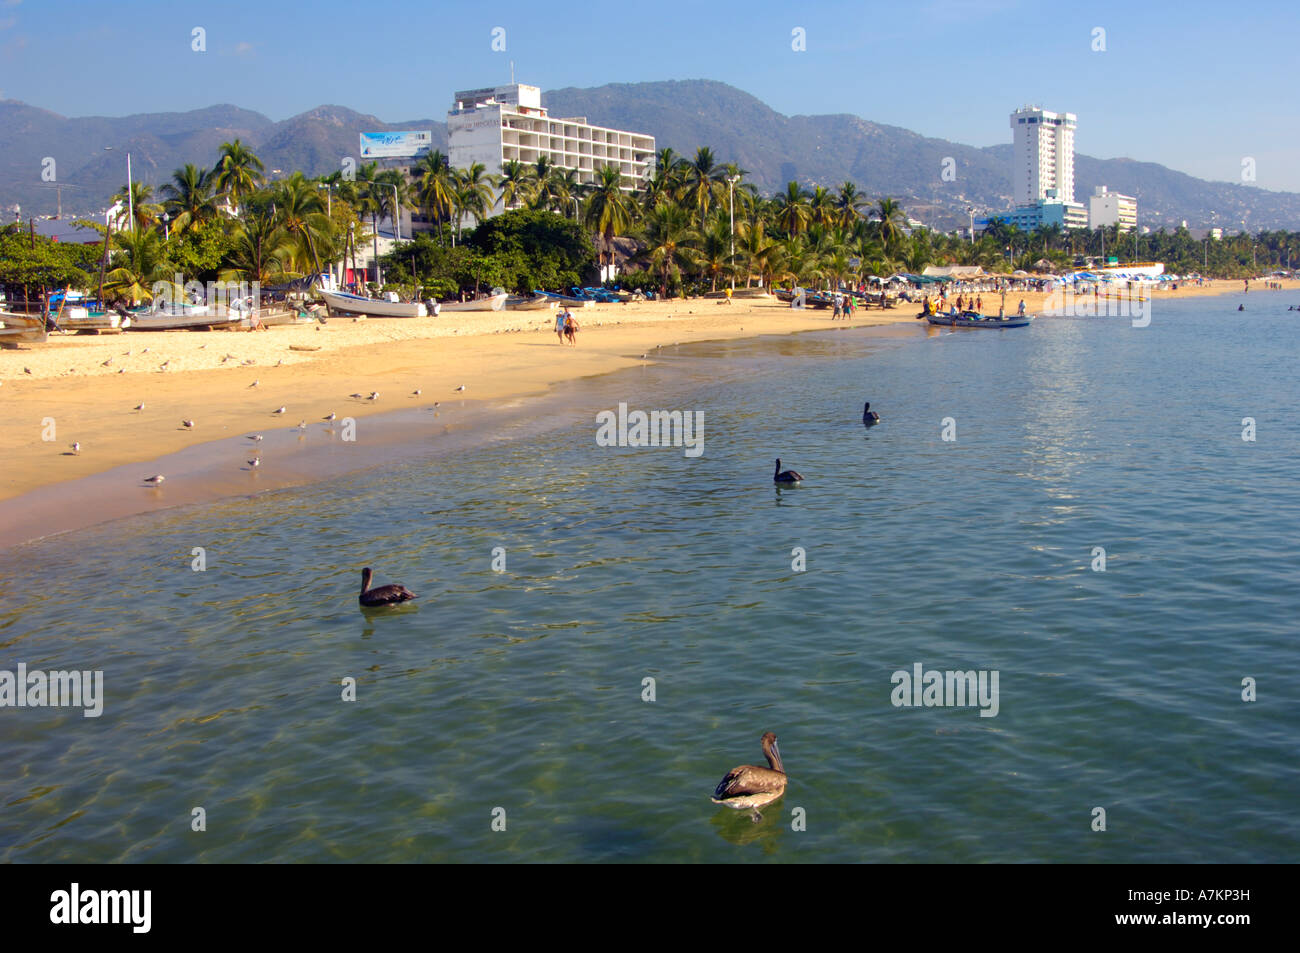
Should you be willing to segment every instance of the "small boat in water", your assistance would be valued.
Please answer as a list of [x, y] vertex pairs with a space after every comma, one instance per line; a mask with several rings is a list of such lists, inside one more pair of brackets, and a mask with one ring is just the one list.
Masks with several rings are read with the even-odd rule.
[[422, 302], [403, 302], [399, 300], [373, 299], [345, 292], [320, 291], [332, 313], [343, 313], [379, 317], [406, 318], [426, 317], [430, 313]]
[[926, 319], [932, 325], [959, 328], [992, 329], [1002, 329], [1027, 327], [1032, 321], [1035, 315], [1019, 315], [1002, 317], [981, 315], [977, 312], [967, 311], [957, 314], [926, 314]]

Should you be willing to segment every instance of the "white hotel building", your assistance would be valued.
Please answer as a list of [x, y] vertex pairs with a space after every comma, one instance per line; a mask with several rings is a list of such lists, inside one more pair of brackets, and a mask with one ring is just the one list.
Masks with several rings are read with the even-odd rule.
[[1025, 106], [1010, 115], [1013, 132], [1013, 201], [1017, 207], [1013, 217], [1022, 228], [1054, 223], [1069, 227], [1087, 227], [1087, 213], [1083, 205], [1074, 201], [1074, 138], [1077, 122], [1076, 114], [1050, 112], [1035, 106]]
[[1107, 186], [1097, 186], [1093, 195], [1089, 197], [1089, 214], [1088, 223], [1090, 230], [1105, 226], [1117, 226], [1121, 232], [1133, 230], [1137, 225], [1137, 198], [1108, 191]]
[[[614, 165], [622, 172], [628, 189], [636, 187], [654, 171], [655, 137], [588, 124], [585, 118], [552, 118], [541, 104], [541, 88], [520, 84], [502, 86], [455, 92], [455, 107], [448, 112], [447, 121], [449, 162], [455, 168], [467, 168], [479, 161], [490, 174], [501, 174], [506, 163], [514, 159], [531, 166], [544, 156], [557, 168], [577, 170], [580, 183], [593, 182], [604, 165]], [[499, 204], [493, 208], [493, 215], [503, 210]]]

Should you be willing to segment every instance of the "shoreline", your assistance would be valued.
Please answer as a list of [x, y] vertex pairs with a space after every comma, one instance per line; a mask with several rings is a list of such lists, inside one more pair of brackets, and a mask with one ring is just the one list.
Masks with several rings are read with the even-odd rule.
[[[915, 318], [918, 307], [906, 301], [889, 311], [859, 311], [852, 321], [832, 321], [830, 310], [795, 311], [771, 299], [738, 298], [728, 307], [706, 298], [576, 309], [582, 328], [575, 348], [552, 339], [554, 312], [458, 313], [453, 324], [439, 320], [347, 319], [260, 332], [130, 332], [114, 335], [61, 337], [38, 350], [0, 351], [0, 389], [17, 424], [0, 434], [0, 449], [9, 463], [0, 490], [0, 549], [161, 509], [266, 492], [369, 469], [408, 455], [415, 436], [433, 437], [428, 452], [449, 452], [523, 417], [537, 420], [566, 384], [628, 368], [657, 366], [655, 350], [681, 344], [826, 330], [927, 326]], [[367, 437], [363, 444], [344, 442], [337, 427], [321, 442], [324, 415], [354, 418]], [[1189, 288], [1156, 296], [1163, 299], [1227, 294], [1234, 288]], [[1045, 293], [1008, 296], [1038, 312]], [[170, 476], [164, 487], [149, 487], [141, 479], [159, 471]], [[257, 469], [246, 466], [256, 449], [266, 455]], [[378, 402], [346, 396], [380, 390]], [[289, 351], [290, 343], [318, 347], [318, 351]], [[67, 450], [73, 439], [83, 444], [80, 456]], [[193, 431], [180, 426], [182, 418], [195, 418]], [[299, 419], [308, 422], [305, 434], [295, 430]], [[243, 436], [262, 433], [257, 443]]]

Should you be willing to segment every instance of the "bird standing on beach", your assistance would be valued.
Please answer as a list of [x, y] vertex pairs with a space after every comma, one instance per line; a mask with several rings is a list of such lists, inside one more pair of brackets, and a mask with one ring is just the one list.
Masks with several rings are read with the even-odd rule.
[[138, 412], [143, 410], [145, 407], [145, 403], [141, 401], [141, 403], [137, 405], [132, 409]]
[[278, 415], [282, 415], [286, 412], [287, 408], [285, 406], [281, 406], [276, 410], [272, 413]]
[[193, 429], [195, 426], [195, 421], [191, 419], [185, 419], [181, 422], [186, 429]]
[[251, 440], [255, 442], [259, 442], [263, 440], [263, 435], [259, 433], [260, 434], [246, 435], [246, 438]]
[[255, 457], [247, 461], [250, 468], [256, 468], [260, 466], [260, 457], [256, 456]]
[[466, 390], [466, 385], [462, 384], [455, 389], [458, 392], [462, 392]]
[[158, 485], [165, 481], [165, 476], [161, 474], [157, 474], [152, 476], [144, 478], [143, 482], [155, 485]]
[[364, 395], [358, 392], [349, 395], [350, 398], [355, 399], [363, 399]]
[[413, 391], [413, 396], [420, 396], [422, 393], [422, 389], [417, 388], [417, 389]]
[[375, 392], [371, 392], [367, 399], [367, 400], [372, 401], [377, 401], [379, 394], [376, 390]]
[[774, 482], [780, 484], [792, 484], [801, 482], [804, 478], [797, 471], [791, 470], [781, 471], [781, 459], [777, 457], [775, 467]]
[[254, 388], [260, 385], [260, 379], [253, 381], [249, 386], [249, 388]]
[[71, 450], [74, 455], [79, 455], [81, 447], [80, 442], [75, 442], [71, 444]]
[[783, 796], [788, 779], [784, 770], [775, 734], [769, 731], [761, 736], [762, 749], [768, 764], [767, 768], [751, 765], [740, 765], [730, 770], [718, 784], [711, 799], [715, 803], [737, 810], [750, 810], [752, 822], [757, 823], [761, 818], [759, 810]]
[[101, 366], [107, 367], [111, 366], [113, 362], [113, 358], [110, 356], [105, 362], [101, 362]]
[[328, 423], [333, 422], [336, 418], [336, 413], [332, 412], [330, 414], [321, 419]]
[[380, 607], [399, 604], [416, 598], [416, 594], [400, 585], [394, 584], [385, 585], [371, 589], [370, 584], [373, 574], [371, 569], [367, 567], [362, 570], [362, 584], [358, 602], [365, 607]]
[[299, 422], [296, 429], [300, 431], [305, 430], [307, 425], [305, 419]]

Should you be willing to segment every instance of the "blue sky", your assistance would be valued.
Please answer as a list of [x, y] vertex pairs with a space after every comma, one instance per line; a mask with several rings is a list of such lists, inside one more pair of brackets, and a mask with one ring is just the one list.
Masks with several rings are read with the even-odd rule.
[[[1058, 2], [1025, 0], [922, 0], [918, 3], [835, 2], [543, 3], [534, 2], [452, 3], [376, 0], [0, 0], [0, 98], [13, 98], [69, 116], [186, 110], [228, 101], [280, 120], [325, 102], [343, 105], [393, 122], [419, 117], [443, 119], [453, 90], [508, 81], [512, 59], [518, 80], [547, 88], [704, 77], [738, 86], [785, 114], [846, 113], [973, 145], [1010, 142], [1009, 112], [1026, 102], [1079, 115], [1076, 150], [1090, 155], [1155, 161], [1205, 178], [1240, 182], [1243, 158], [1254, 158], [1258, 187], [1300, 191], [1300, 121], [1295, 74], [1300, 25], [1294, 2]], [[505, 53], [491, 50], [493, 28], [505, 28]], [[192, 50], [194, 28], [206, 30], [206, 52]], [[806, 51], [792, 50], [793, 29], [805, 30]], [[1094, 51], [1096, 28], [1104, 30], [1104, 51]]]

